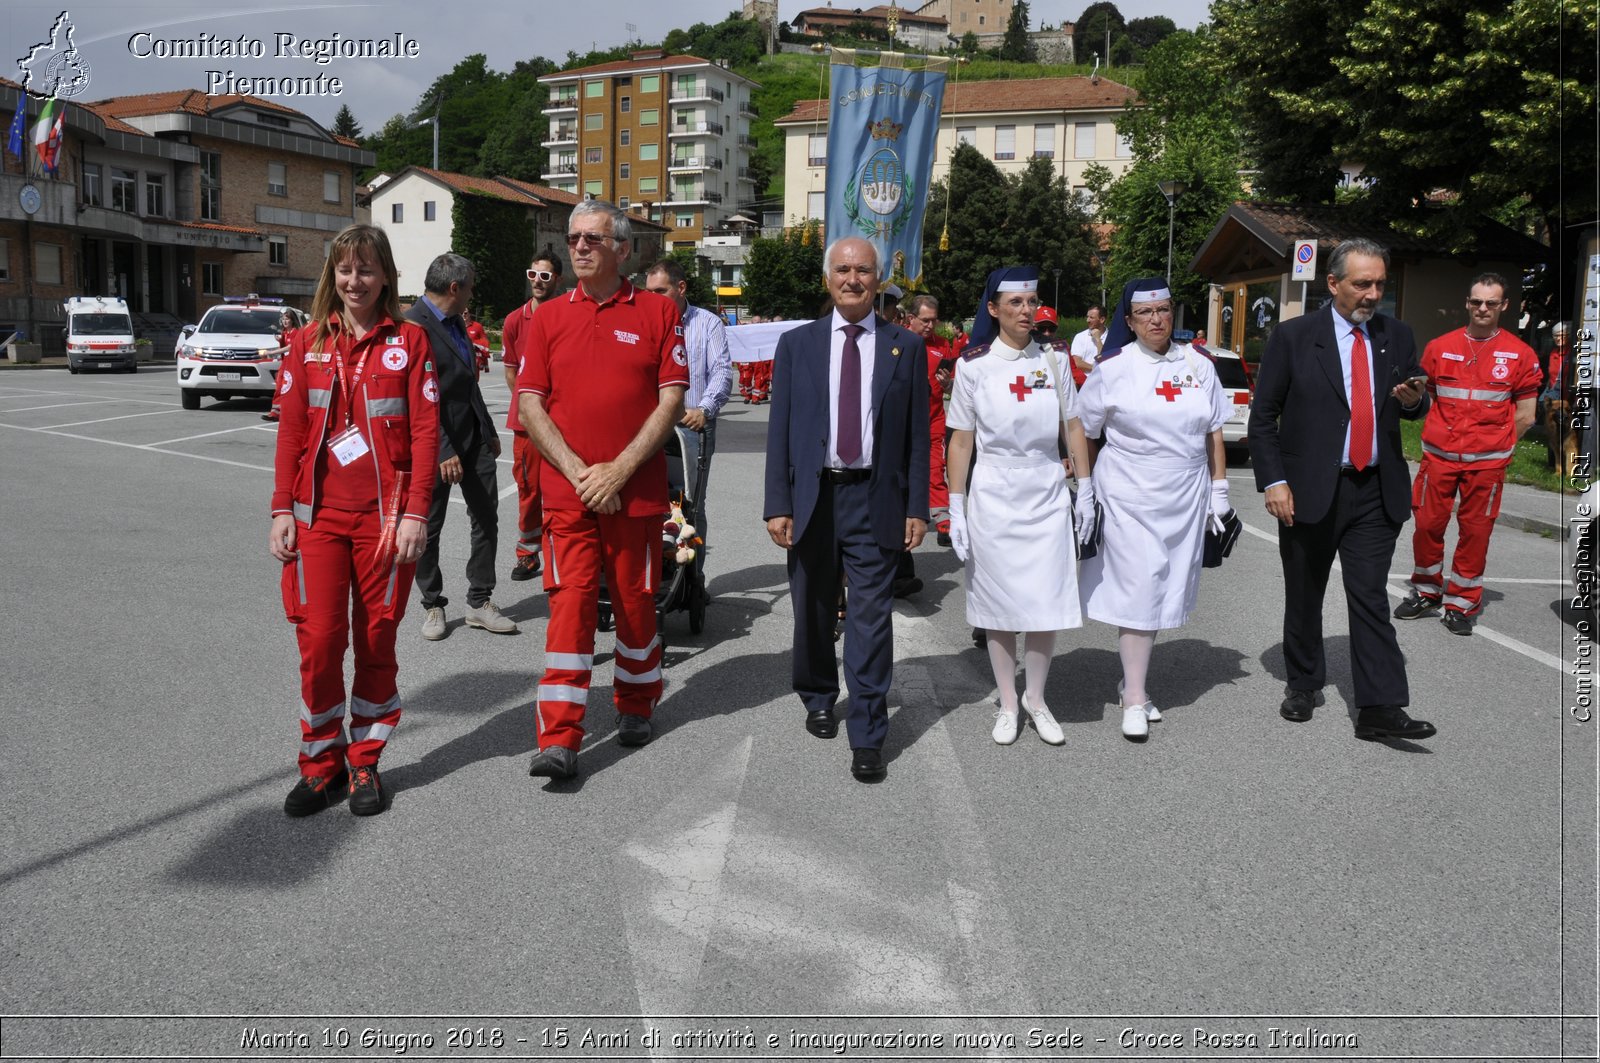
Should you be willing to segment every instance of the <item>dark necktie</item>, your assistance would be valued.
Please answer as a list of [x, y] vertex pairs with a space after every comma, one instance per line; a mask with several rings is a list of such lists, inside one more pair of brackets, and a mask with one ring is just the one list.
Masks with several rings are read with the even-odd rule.
[[1351, 367], [1351, 414], [1350, 461], [1356, 470], [1365, 470], [1372, 461], [1372, 443], [1374, 419], [1374, 405], [1367, 347], [1362, 331], [1357, 327], [1352, 334]]
[[847, 323], [844, 327], [845, 336], [836, 409], [837, 439], [837, 454], [842, 463], [847, 466], [859, 461], [862, 452], [860, 400], [861, 390], [861, 358], [857, 338], [866, 330], [861, 325]]

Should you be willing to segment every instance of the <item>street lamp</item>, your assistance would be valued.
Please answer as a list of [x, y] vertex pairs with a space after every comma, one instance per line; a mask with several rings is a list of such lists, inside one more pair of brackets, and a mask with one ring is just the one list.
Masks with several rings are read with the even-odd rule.
[[1059, 314], [1060, 309], [1059, 290], [1059, 280], [1062, 271], [1060, 267], [1054, 267], [1052, 270], [1054, 277], [1054, 282], [1055, 286], [1054, 293], [1054, 301], [1053, 305]]
[[1167, 284], [1170, 290], [1175, 211], [1175, 205], [1178, 199], [1186, 190], [1186, 182], [1179, 180], [1163, 180], [1158, 183], [1158, 188], [1167, 200], [1169, 207], [1169, 224], [1166, 275]]

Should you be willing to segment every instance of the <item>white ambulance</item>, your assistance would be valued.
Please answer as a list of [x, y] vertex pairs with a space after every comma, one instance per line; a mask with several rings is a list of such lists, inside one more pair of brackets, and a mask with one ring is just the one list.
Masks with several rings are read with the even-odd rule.
[[69, 372], [76, 375], [81, 369], [120, 369], [131, 373], [137, 371], [135, 340], [130, 312], [125, 300], [117, 297], [75, 296], [63, 301], [67, 319], [65, 340]]

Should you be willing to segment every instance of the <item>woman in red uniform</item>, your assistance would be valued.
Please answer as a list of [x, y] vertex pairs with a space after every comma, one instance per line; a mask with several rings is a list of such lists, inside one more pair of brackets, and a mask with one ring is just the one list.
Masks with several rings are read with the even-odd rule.
[[[378, 758], [401, 713], [394, 642], [425, 540], [437, 458], [438, 387], [423, 329], [401, 319], [394, 260], [385, 233], [370, 225], [352, 225], [335, 237], [312, 304], [312, 322], [293, 334], [278, 385], [281, 415], [277, 443], [269, 552], [284, 564], [281, 587], [287, 616], [296, 629], [302, 686], [300, 779], [284, 801], [289, 816], [307, 816], [332, 804], [347, 787], [353, 814], [380, 814], [389, 804], [377, 770]], [[349, 696], [350, 729], [345, 737], [344, 648], [353, 638], [355, 665]]]

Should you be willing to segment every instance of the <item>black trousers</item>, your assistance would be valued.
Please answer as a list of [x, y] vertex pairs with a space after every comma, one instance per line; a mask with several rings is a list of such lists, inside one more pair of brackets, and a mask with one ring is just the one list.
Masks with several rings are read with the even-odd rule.
[[1323, 637], [1323, 608], [1328, 579], [1335, 556], [1340, 562], [1348, 607], [1352, 669], [1357, 708], [1409, 705], [1405, 663], [1391, 618], [1386, 585], [1400, 525], [1391, 521], [1385, 511], [1377, 468], [1373, 466], [1361, 473], [1341, 473], [1330, 512], [1317, 523], [1300, 522], [1279, 529], [1279, 545], [1285, 580], [1283, 643], [1290, 690], [1318, 690], [1326, 684], [1326, 664]]
[[[479, 607], [490, 599], [496, 582], [494, 566], [498, 539], [498, 492], [495, 454], [490, 446], [481, 444], [462, 456], [463, 475], [459, 484], [471, 522], [471, 549], [466, 568], [469, 607]], [[416, 582], [424, 609], [445, 605], [449, 600], [442, 595], [443, 577], [439, 564], [440, 536], [448, 513], [452, 487], [441, 479], [436, 482], [428, 523], [428, 541], [416, 568]]]

